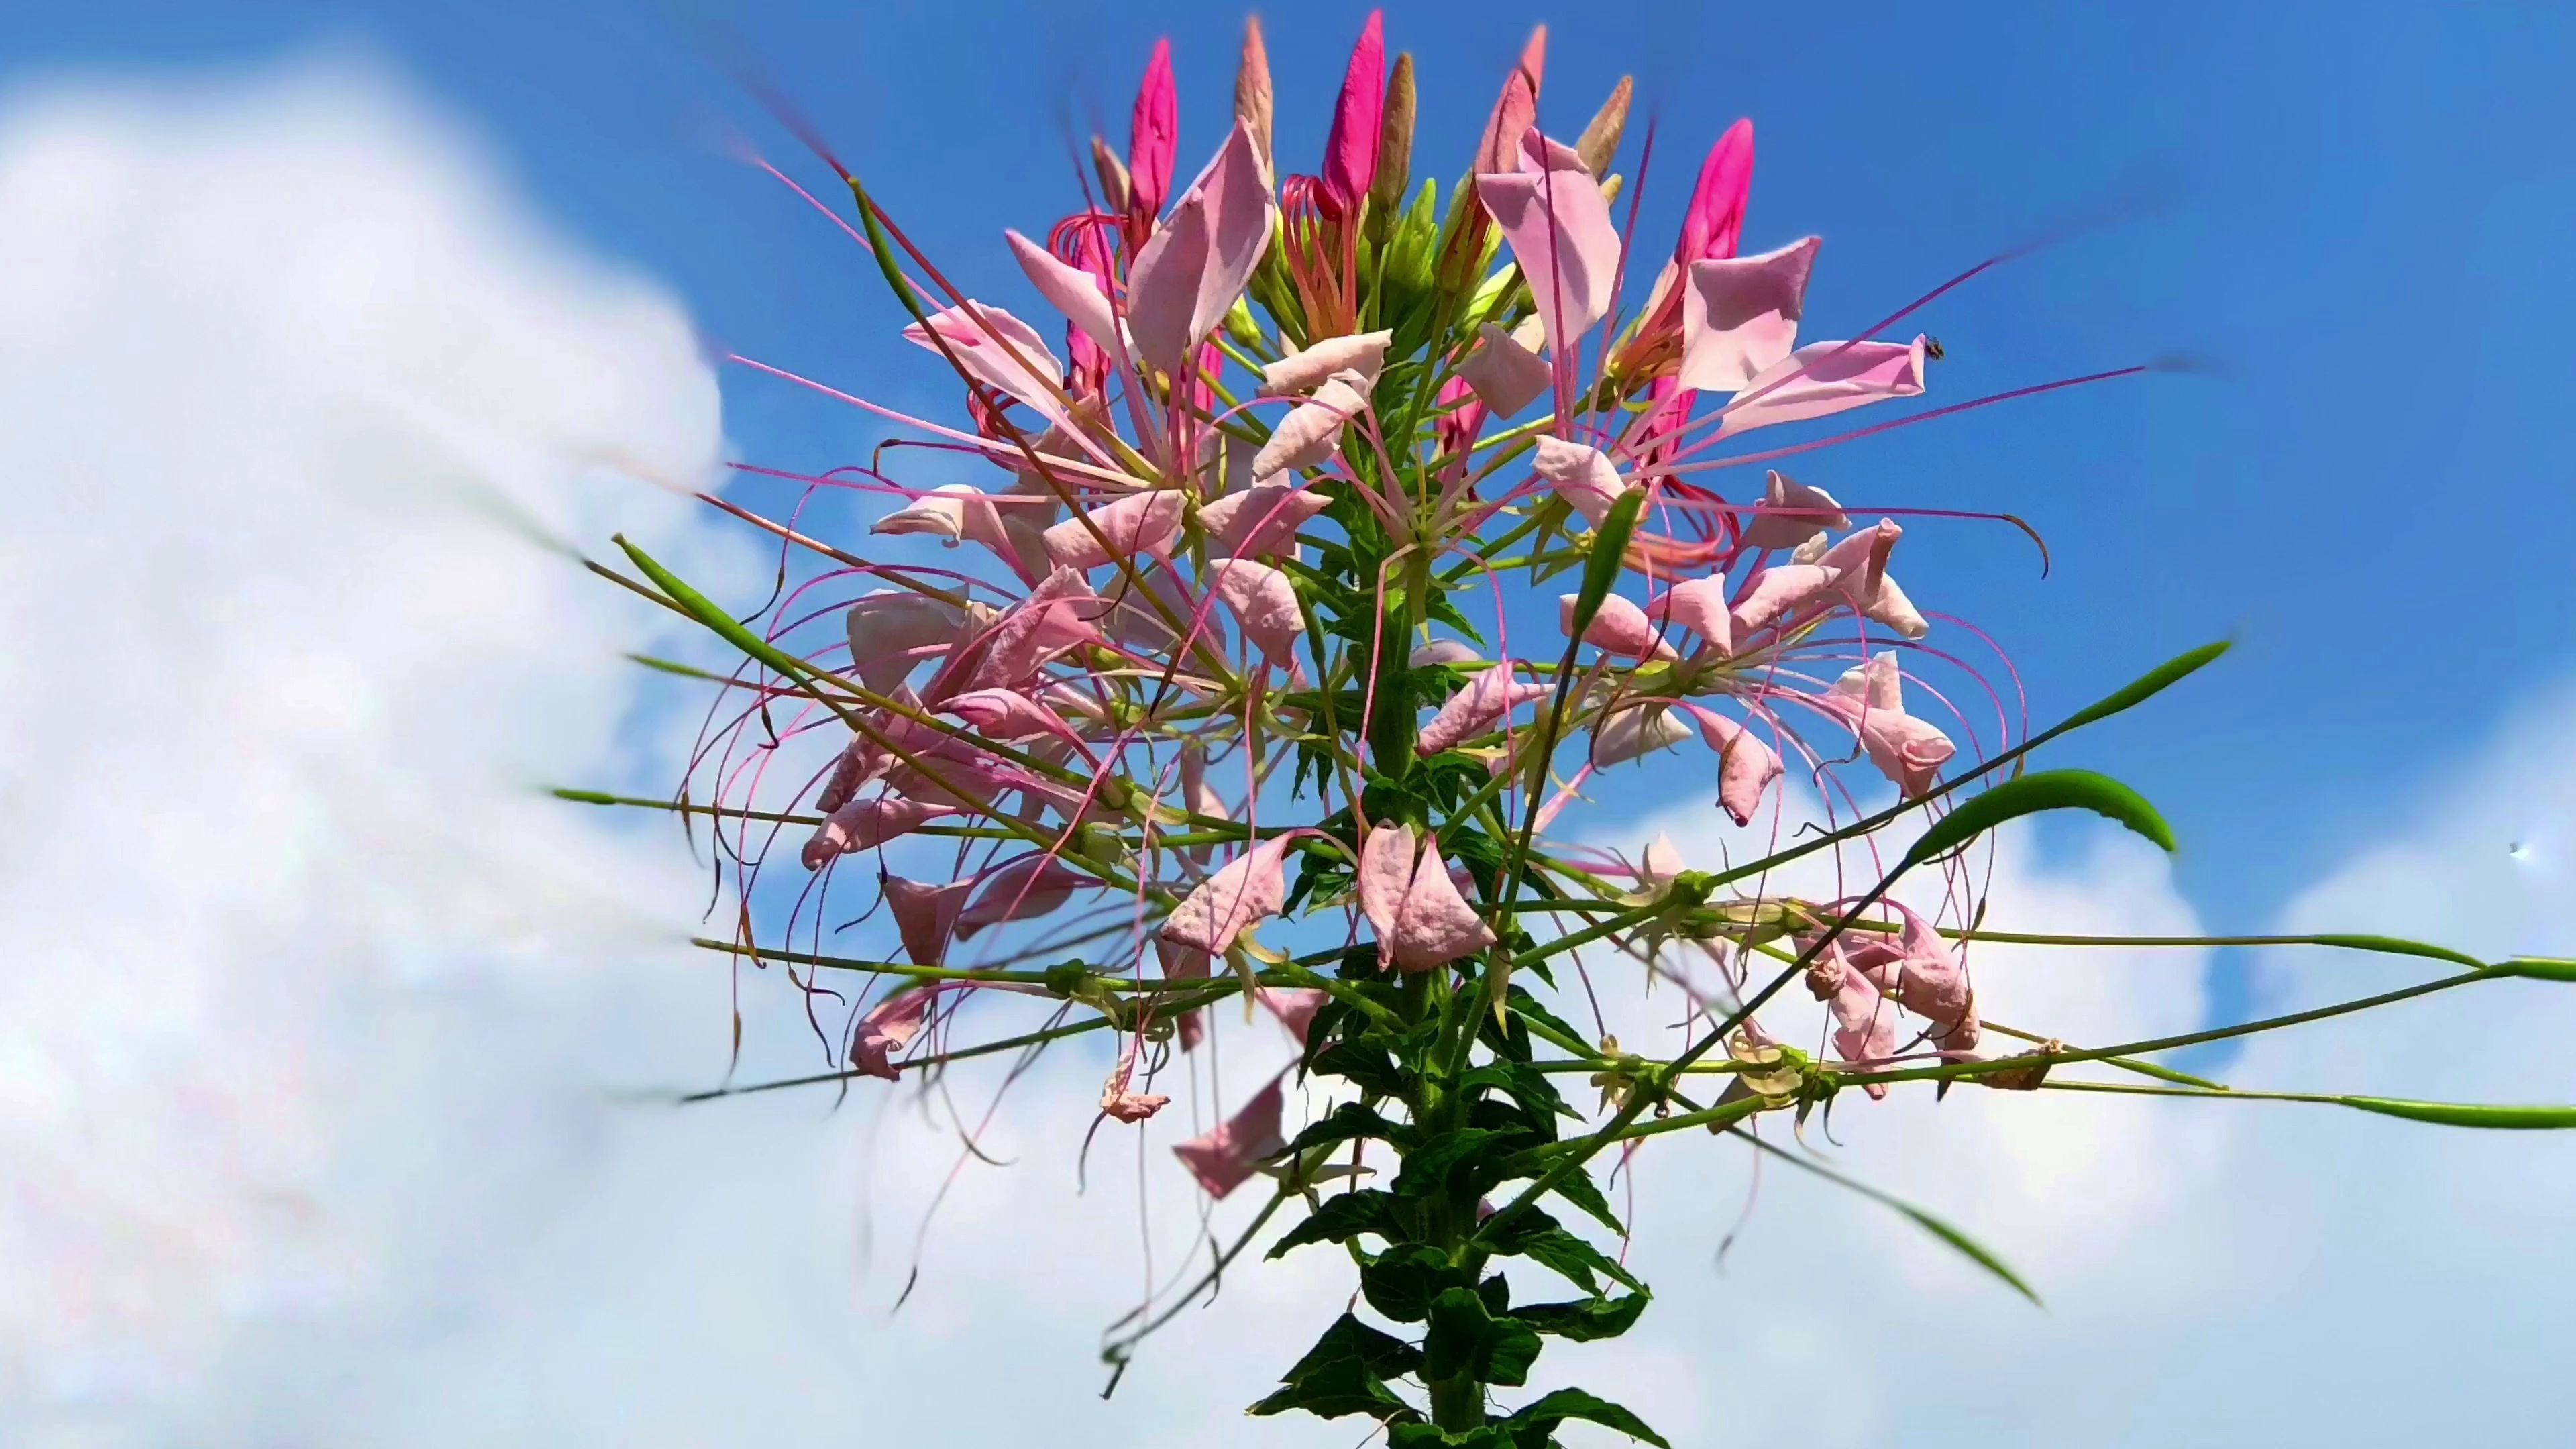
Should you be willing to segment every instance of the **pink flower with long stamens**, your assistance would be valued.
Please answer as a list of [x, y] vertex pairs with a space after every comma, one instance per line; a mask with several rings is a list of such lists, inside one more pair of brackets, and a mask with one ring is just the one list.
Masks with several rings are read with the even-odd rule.
[[1382, 958], [1406, 972], [1426, 971], [1495, 944], [1496, 937], [1462, 897], [1439, 853], [1436, 838], [1418, 838], [1411, 825], [1400, 824], [1372, 829], [1364, 842], [1357, 872], [1358, 890], [1363, 909], [1377, 933]]

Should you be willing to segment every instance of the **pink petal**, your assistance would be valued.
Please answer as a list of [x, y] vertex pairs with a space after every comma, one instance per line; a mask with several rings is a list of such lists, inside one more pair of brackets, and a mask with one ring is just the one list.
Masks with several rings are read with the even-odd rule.
[[1732, 436], [1761, 427], [1821, 417], [1878, 401], [1921, 395], [1923, 391], [1924, 340], [1919, 337], [1909, 344], [1881, 342], [1819, 342], [1799, 349], [1752, 380], [1723, 411], [1722, 435]]
[[898, 1071], [890, 1059], [917, 1038], [939, 989], [935, 987], [907, 987], [890, 994], [869, 1011], [855, 1027], [848, 1060], [852, 1070], [887, 1080], [897, 1080]]
[[1953, 946], [1927, 921], [1906, 906], [1895, 905], [1904, 923], [1900, 941], [1902, 965], [1899, 983], [1905, 1008], [1934, 1024], [1933, 1041], [1944, 1050], [1963, 1051], [1976, 1047], [1981, 1031], [1968, 978]]
[[1298, 529], [1328, 506], [1329, 499], [1294, 482], [1262, 484], [1228, 495], [1200, 508], [1200, 523], [1208, 534], [1211, 551], [1241, 557], [1261, 557], [1293, 548]]
[[[1222, 796], [1206, 779], [1206, 750], [1196, 739], [1184, 743], [1179, 763], [1179, 780], [1183, 808], [1191, 814], [1218, 820], [1231, 820], [1232, 816]], [[1212, 854], [1212, 845], [1190, 846], [1185, 853], [1195, 862], [1203, 864]], [[1185, 831], [1201, 828], [1185, 824], [1179, 828]]]
[[1142, 1034], [1131, 1034], [1126, 1039], [1115, 1067], [1105, 1082], [1099, 1108], [1106, 1115], [1122, 1122], [1131, 1124], [1148, 1119], [1169, 1102], [1168, 1096], [1137, 1093], [1129, 1089], [1142, 1041]]
[[[1896, 1053], [1895, 1007], [1886, 1001], [1864, 973], [1847, 965], [1837, 940], [1811, 963], [1805, 977], [1811, 993], [1827, 1003], [1836, 1027], [1833, 1039], [1835, 1052], [1842, 1061], [1854, 1064], [1880, 1062]], [[1885, 1085], [1871, 1084], [1867, 1089], [1873, 1098], [1885, 1097]]]
[[1530, 134], [1524, 141], [1524, 163], [1535, 169], [1481, 174], [1476, 179], [1478, 199], [1504, 234], [1530, 288], [1550, 351], [1562, 352], [1606, 315], [1613, 301], [1620, 250], [1619, 235], [1598, 184], [1569, 149]]
[[[1205, 980], [1210, 975], [1210, 958], [1207, 952], [1157, 937], [1154, 942], [1157, 958], [1166, 980]], [[1182, 1013], [1177, 1023], [1178, 1034], [1183, 1050], [1193, 1050], [1204, 1034], [1203, 1008], [1193, 1008]]]
[[1775, 470], [1767, 472], [1765, 502], [1742, 531], [1741, 540], [1747, 547], [1764, 550], [1794, 548], [1825, 530], [1847, 529], [1851, 523], [1834, 498], [1823, 490], [1798, 483]]
[[979, 640], [958, 652], [924, 692], [932, 700], [988, 687], [1017, 687], [1029, 683], [1044, 664], [1070, 648], [1097, 641], [1101, 637], [1092, 620], [1104, 607], [1078, 571], [1059, 567], [1034, 587], [1028, 595]]
[[1754, 159], [1753, 128], [1748, 118], [1737, 121], [1712, 148], [1701, 167], [1673, 260], [1682, 267], [1707, 258], [1732, 258], [1737, 252]]
[[1258, 1163], [1278, 1152], [1285, 1144], [1280, 1131], [1283, 1104], [1280, 1078], [1275, 1077], [1227, 1122], [1199, 1137], [1175, 1146], [1174, 1151], [1209, 1197], [1221, 1199], [1253, 1175]]
[[1796, 617], [1834, 597], [1837, 574], [1819, 565], [1795, 563], [1767, 567], [1756, 577], [1750, 590], [1731, 610], [1733, 636], [1738, 641]]
[[947, 944], [975, 883], [970, 880], [933, 885], [887, 876], [883, 884], [886, 900], [907, 954], [914, 964], [933, 968], [942, 965]]
[[1652, 619], [1670, 621], [1699, 635], [1718, 656], [1732, 651], [1732, 621], [1723, 574], [1678, 582], [1651, 603], [1646, 613]]
[[1410, 824], [1378, 825], [1363, 841], [1355, 880], [1363, 913], [1381, 941], [1392, 938], [1418, 861], [1418, 840]]
[[1047, 915], [1066, 902], [1074, 890], [1099, 884], [1095, 878], [1074, 870], [1047, 856], [1028, 855], [986, 873], [974, 901], [958, 915], [956, 937], [966, 940], [989, 926]]
[[1620, 708], [1595, 727], [1590, 762], [1594, 768], [1608, 768], [1681, 743], [1692, 731], [1664, 705], [1652, 704]]
[[1809, 237], [1786, 247], [1752, 257], [1703, 260], [1689, 264], [1682, 311], [1684, 350], [1677, 382], [1685, 389], [1733, 392], [1745, 388], [1754, 378], [1792, 353], [1819, 238]]
[[1456, 372], [1495, 418], [1507, 418], [1517, 413], [1548, 391], [1552, 381], [1552, 368], [1541, 356], [1522, 346], [1495, 323], [1487, 322], [1479, 328], [1480, 346], [1457, 365]]
[[1219, 153], [1137, 256], [1129, 275], [1128, 322], [1138, 350], [1148, 364], [1168, 374], [1181, 374], [1193, 347], [1213, 331], [1245, 289], [1271, 239], [1273, 206], [1268, 175], [1244, 124], [1238, 121]]
[[1365, 410], [1368, 398], [1351, 380], [1357, 375], [1346, 371], [1326, 380], [1313, 394], [1311, 399], [1296, 406], [1279, 422], [1254, 459], [1251, 475], [1258, 481], [1280, 473], [1319, 466], [1339, 449], [1343, 428]]
[[[1641, 659], [1649, 657], [1671, 659], [1679, 657], [1670, 644], [1658, 638], [1659, 631], [1637, 604], [1615, 594], [1604, 597], [1600, 608], [1584, 632], [1582, 641], [1606, 652]], [[1570, 632], [1578, 595], [1560, 595], [1560, 632]]]
[[1817, 703], [1854, 730], [1873, 765], [1910, 799], [1924, 795], [1938, 779], [1940, 767], [1956, 754], [1956, 746], [1938, 728], [1903, 712], [1901, 672], [1893, 652], [1874, 653], [1866, 665], [1847, 671]]
[[1445, 750], [1462, 740], [1488, 732], [1521, 705], [1550, 695], [1549, 685], [1514, 683], [1511, 662], [1505, 659], [1473, 676], [1465, 686], [1452, 695], [1418, 734], [1417, 752], [1425, 757]]
[[1884, 625], [1910, 640], [1928, 634], [1928, 624], [1886, 571], [1887, 562], [1904, 530], [1891, 519], [1882, 519], [1873, 529], [1857, 531], [1835, 544], [1818, 559], [1819, 566], [1838, 571], [1837, 585], [1861, 616]]
[[1306, 1046], [1313, 1019], [1330, 997], [1327, 991], [1304, 988], [1264, 988], [1258, 994], [1261, 1005], [1271, 1011], [1300, 1047]]
[[1394, 337], [1391, 329], [1323, 339], [1263, 368], [1263, 394], [1274, 396], [1304, 394], [1318, 387], [1339, 372], [1354, 371], [1373, 384], [1382, 369], [1384, 356]]
[[1468, 904], [1439, 855], [1436, 839], [1426, 841], [1392, 929], [1383, 939], [1397, 967], [1408, 972], [1433, 969], [1494, 944], [1497, 938]]
[[1620, 477], [1614, 465], [1599, 449], [1547, 436], [1538, 438], [1532, 469], [1587, 522], [1598, 528], [1616, 499], [1632, 485]]
[[1387, 79], [1382, 33], [1382, 11], [1371, 11], [1351, 55], [1337, 101], [1325, 149], [1322, 179], [1336, 206], [1336, 214], [1348, 217], [1368, 194], [1374, 182]]
[[1168, 37], [1156, 42], [1131, 115], [1131, 135], [1128, 165], [1135, 210], [1149, 218], [1160, 213], [1169, 189], [1177, 155], [1177, 98]]
[[1740, 722], [1701, 707], [1684, 704], [1697, 723], [1704, 743], [1720, 755], [1720, 805], [1739, 827], [1750, 824], [1771, 784], [1783, 775], [1783, 763], [1775, 750]]
[[1060, 567], [1082, 570], [1109, 565], [1114, 557], [1165, 556], [1183, 521], [1187, 498], [1176, 490], [1158, 490], [1125, 496], [1087, 512], [1092, 528], [1075, 518], [1053, 525], [1042, 534], [1048, 556]]
[[1286, 574], [1265, 564], [1247, 559], [1210, 559], [1204, 578], [1207, 586], [1233, 610], [1246, 638], [1251, 640], [1271, 667], [1292, 666], [1297, 638], [1306, 627], [1295, 588]]
[[1245, 930], [1278, 912], [1286, 896], [1284, 858], [1290, 842], [1283, 836], [1256, 843], [1198, 886], [1171, 913], [1158, 932], [1162, 938], [1216, 955], [1224, 954]]
[[989, 739], [1006, 743], [1042, 738], [1074, 739], [1078, 738], [1059, 716], [1025, 695], [1011, 689], [996, 687], [953, 696], [939, 705], [939, 712], [956, 715]]
[[854, 668], [868, 689], [882, 694], [901, 684], [923, 657], [918, 651], [955, 646], [971, 632], [966, 612], [944, 601], [903, 590], [880, 590], [854, 601], [846, 612], [845, 623]]
[[1449, 639], [1436, 639], [1413, 650], [1408, 659], [1408, 666], [1418, 668], [1433, 665], [1451, 665], [1480, 662], [1480, 657], [1471, 647], [1460, 641]]
[[803, 847], [800, 859], [808, 870], [817, 870], [836, 856], [869, 849], [944, 816], [957, 813], [957, 808], [890, 795], [846, 802], [830, 815]]
[[1477, 171], [1500, 172], [1510, 169], [1519, 155], [1523, 137], [1535, 125], [1536, 107], [1543, 77], [1546, 30], [1542, 25], [1535, 30], [1513, 72], [1507, 78], [1481, 140], [1477, 155]]
[[1127, 353], [1112, 301], [1097, 277], [1056, 257], [1053, 253], [1014, 231], [1005, 230], [1006, 241], [1025, 274], [1040, 293], [1089, 339], [1111, 357]]
[[1031, 407], [1055, 426], [1069, 421], [1058, 383], [1063, 374], [1059, 363], [1035, 330], [1006, 311], [970, 300], [930, 315], [927, 328], [917, 322], [904, 328], [903, 337], [927, 349], [939, 350], [933, 331], [968, 375]]

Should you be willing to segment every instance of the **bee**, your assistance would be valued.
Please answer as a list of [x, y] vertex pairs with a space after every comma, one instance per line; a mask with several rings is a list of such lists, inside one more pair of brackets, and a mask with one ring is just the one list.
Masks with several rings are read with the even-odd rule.
[[1946, 353], [1940, 341], [1935, 337], [1925, 336], [1923, 345], [1926, 357], [1934, 362], [1944, 360]]

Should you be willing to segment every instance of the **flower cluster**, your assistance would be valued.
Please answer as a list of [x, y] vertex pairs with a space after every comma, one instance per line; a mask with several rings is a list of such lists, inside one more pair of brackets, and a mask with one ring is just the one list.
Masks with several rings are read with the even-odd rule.
[[[1998, 695], [1987, 741], [1925, 674], [1941, 664], [1980, 687], [1891, 571], [1905, 528], [1765, 466], [1845, 434], [1758, 448], [1749, 435], [1924, 395], [1937, 343], [1883, 335], [1914, 308], [1844, 336], [1807, 340], [1817, 237], [1744, 253], [1754, 133], [1740, 121], [1707, 151], [1670, 248], [1638, 241], [1638, 183], [1618, 174], [1631, 97], [1624, 80], [1569, 143], [1541, 124], [1544, 30], [1507, 77], [1462, 180], [1416, 180], [1413, 60], [1388, 61], [1374, 14], [1351, 55], [1317, 173], [1278, 175], [1271, 80], [1257, 25], [1246, 41], [1232, 122], [1197, 175], [1175, 187], [1181, 136], [1168, 48], [1154, 51], [1124, 156], [1097, 138], [1071, 214], [1000, 238], [1037, 301], [1018, 310], [959, 292], [855, 177], [858, 238], [927, 351], [962, 386], [962, 426], [832, 394], [905, 427], [903, 448], [808, 483], [884, 500], [870, 531], [945, 545], [936, 564], [868, 559], [722, 502], [819, 564], [751, 630], [628, 545], [656, 592], [748, 655], [693, 762], [743, 909], [730, 948], [744, 960], [867, 981], [827, 1037], [836, 1076], [906, 1079], [984, 1050], [1111, 1032], [1100, 1121], [1140, 1125], [1170, 1105], [1163, 1074], [1204, 1043], [1229, 997], [1285, 1029], [1298, 1057], [1173, 1151], [1210, 1198], [1260, 1178], [1311, 1215], [1278, 1244], [1350, 1243], [1369, 1305], [1419, 1341], [1344, 1316], [1258, 1409], [1370, 1414], [1406, 1443], [1541, 1445], [1567, 1417], [1653, 1435], [1617, 1406], [1568, 1390], [1492, 1420], [1486, 1391], [1523, 1382], [1540, 1337], [1617, 1334], [1645, 1304], [1643, 1285], [1545, 1210], [1566, 1205], [1618, 1229], [1586, 1162], [1682, 1125], [1745, 1135], [1754, 1119], [1908, 1081], [2038, 1088], [2066, 1048], [1982, 1025], [1962, 943], [1981, 934], [1967, 845], [2012, 814], [2079, 805], [2161, 838], [2152, 810], [2112, 782], [2066, 771], [1958, 793], [2031, 747]], [[1582, 843], [1563, 817], [1605, 774], [1668, 750], [1757, 858], [1698, 870], [1662, 841], [1631, 856]], [[1551, 988], [1589, 946], [1685, 993], [1688, 1049], [1651, 1061], [1567, 1023]], [[856, 864], [875, 881], [899, 959], [822, 954], [823, 892]], [[962, 1045], [954, 1029], [994, 992], [1044, 998], [1056, 1014], [1035, 1034]], [[755, 928], [768, 840], [810, 824], [783, 931]], [[1524, 1256], [1574, 1283], [1578, 1300], [1515, 1307], [1490, 1262]], [[1876, 884], [1798, 896], [1778, 883], [1803, 856], [1866, 863]], [[1756, 1013], [1795, 983], [1824, 1005], [1815, 1050]], [[1291, 1138], [1282, 1091], [1322, 1085], [1340, 1104]], [[2060, 729], [2124, 708], [2217, 656], [2183, 659]], [[888, 457], [966, 468], [965, 481], [905, 482]], [[1570, 1071], [1602, 1087], [1595, 1122], [1554, 1087]], [[1791, 797], [1823, 811], [1823, 826], [1792, 839]], [[1901, 905], [1887, 891], [1916, 867], [1936, 886]]]

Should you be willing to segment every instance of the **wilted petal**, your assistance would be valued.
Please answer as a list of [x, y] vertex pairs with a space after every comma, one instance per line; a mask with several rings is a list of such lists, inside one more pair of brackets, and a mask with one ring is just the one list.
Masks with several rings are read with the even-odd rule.
[[1286, 895], [1284, 858], [1290, 842], [1283, 836], [1256, 843], [1202, 883], [1172, 911], [1158, 932], [1162, 938], [1216, 955], [1224, 953], [1246, 929], [1279, 912]]
[[1521, 170], [1478, 175], [1477, 198], [1504, 234], [1531, 291], [1550, 351], [1563, 351], [1607, 314], [1613, 301], [1621, 244], [1600, 187], [1571, 149], [1529, 133], [1524, 137]]
[[943, 342], [966, 374], [1027, 405], [1058, 426], [1066, 423], [1067, 415], [1060, 387], [1061, 366], [1035, 330], [1007, 311], [970, 300], [961, 306], [947, 308], [930, 316], [927, 328], [919, 321], [904, 328], [903, 337], [933, 351]]
[[1495, 418], [1507, 418], [1517, 413], [1548, 391], [1553, 377], [1549, 363], [1492, 322], [1479, 326], [1480, 345], [1456, 366], [1456, 372]]
[[1395, 965], [1407, 972], [1433, 969], [1495, 944], [1496, 936], [1465, 900], [1440, 854], [1435, 839], [1426, 841], [1391, 935], [1387, 937]]
[[883, 883], [885, 898], [908, 956], [917, 966], [936, 967], [943, 965], [945, 949], [975, 883], [969, 880], [934, 885], [888, 876]]
[[1116, 1066], [1105, 1081], [1100, 1101], [1100, 1110], [1109, 1117], [1131, 1125], [1149, 1118], [1169, 1102], [1168, 1096], [1139, 1093], [1129, 1089], [1142, 1041], [1142, 1034], [1130, 1034], [1123, 1044]]
[[[1837, 1057], [1848, 1063], [1876, 1063], [1894, 1055], [1896, 1047], [1895, 1024], [1896, 1011], [1864, 973], [1846, 964], [1838, 942], [1829, 945], [1806, 969], [1806, 984], [1818, 1000], [1826, 1002], [1836, 1028], [1832, 1039]], [[1883, 1098], [1887, 1091], [1883, 1084], [1867, 1084], [1866, 1089], [1873, 1098]]]
[[1293, 663], [1297, 636], [1306, 629], [1296, 590], [1285, 572], [1249, 559], [1210, 559], [1205, 577], [1206, 586], [1232, 609], [1244, 633], [1271, 666], [1286, 667]]
[[1221, 1199], [1253, 1175], [1259, 1163], [1285, 1147], [1280, 1128], [1282, 1112], [1281, 1078], [1275, 1077], [1228, 1121], [1204, 1135], [1177, 1145], [1173, 1150], [1209, 1197]]
[[869, 849], [939, 818], [959, 812], [955, 807], [890, 795], [846, 802], [831, 814], [802, 848], [801, 861], [808, 870], [817, 870], [838, 855]]
[[1043, 536], [1045, 551], [1059, 567], [1082, 570], [1108, 565], [1116, 558], [1166, 554], [1182, 523], [1186, 504], [1185, 495], [1174, 490], [1158, 490], [1125, 496], [1087, 512], [1088, 528], [1082, 519], [1069, 519], [1047, 529]]
[[1202, 507], [1198, 516], [1214, 552], [1243, 557], [1268, 556], [1293, 548], [1298, 530], [1330, 504], [1328, 499], [1293, 482], [1263, 484], [1226, 496]]
[[1742, 723], [1699, 706], [1685, 705], [1697, 723], [1704, 743], [1720, 756], [1720, 805], [1738, 826], [1749, 825], [1770, 785], [1783, 774], [1783, 764], [1777, 752]]
[[[1671, 659], [1679, 657], [1671, 645], [1658, 637], [1659, 630], [1638, 605], [1616, 594], [1605, 596], [1581, 641], [1609, 653], [1642, 659], [1646, 658]], [[1578, 595], [1560, 595], [1560, 631], [1570, 633]]]
[[1598, 528], [1616, 499], [1633, 485], [1621, 478], [1611, 460], [1597, 448], [1546, 436], [1538, 438], [1532, 470], [1588, 522]]
[[1905, 1009], [1933, 1023], [1932, 1041], [1943, 1050], [1963, 1051], [1975, 1048], [1982, 1033], [1967, 975], [1954, 947], [1926, 920], [1904, 905], [1892, 902], [1904, 923], [1891, 962], [1873, 975], [1877, 985], [1898, 991]]
[[918, 1037], [939, 988], [918, 986], [901, 989], [880, 1001], [855, 1026], [848, 1059], [851, 1070], [893, 1081], [900, 1075], [890, 1059]]
[[1066, 650], [1101, 638], [1092, 620], [1104, 607], [1077, 570], [1059, 567], [1033, 587], [1027, 596], [935, 679], [927, 692], [934, 698], [991, 687], [1016, 688], [1031, 681], [1044, 664]]
[[1128, 321], [1137, 349], [1148, 364], [1168, 374], [1181, 374], [1193, 347], [1216, 328], [1245, 289], [1271, 239], [1273, 206], [1267, 170], [1244, 123], [1238, 121], [1214, 160], [1139, 253], [1129, 275]]
[[1924, 391], [1924, 345], [1919, 335], [1911, 344], [1869, 341], [1817, 343], [1801, 348], [1750, 381], [1723, 411], [1722, 435], [1732, 436], [1761, 427], [1820, 417], [1882, 400], [1918, 396]]
[[1818, 703], [1855, 732], [1872, 763], [1909, 798], [1921, 797], [1937, 781], [1940, 767], [1956, 754], [1955, 744], [1935, 726], [1904, 713], [1900, 671], [1895, 654], [1881, 650], [1863, 666], [1847, 671]]
[[1364, 915], [1382, 941], [1392, 935], [1417, 863], [1418, 840], [1410, 824], [1377, 826], [1362, 843], [1355, 884]]
[[1699, 635], [1720, 656], [1732, 651], [1733, 626], [1723, 574], [1677, 582], [1647, 608], [1649, 618], [1674, 623]]
[[1305, 1046], [1313, 1019], [1330, 997], [1327, 991], [1305, 988], [1263, 988], [1258, 993], [1259, 1004], [1271, 1011], [1300, 1047]]
[[1825, 552], [1818, 560], [1819, 566], [1838, 571], [1837, 586], [1861, 616], [1884, 625], [1907, 639], [1918, 639], [1928, 633], [1928, 624], [1886, 570], [1888, 559], [1904, 530], [1891, 519], [1882, 519], [1875, 528], [1853, 533]]
[[1691, 731], [1666, 705], [1649, 704], [1620, 708], [1595, 727], [1590, 762], [1596, 768], [1608, 768], [1672, 746], [1690, 737]]
[[1659, 888], [1668, 884], [1687, 868], [1686, 860], [1667, 832], [1659, 832], [1658, 837], [1642, 853], [1639, 869], [1639, 877], [1642, 883]]
[[1765, 550], [1793, 548], [1813, 538], [1821, 531], [1847, 529], [1851, 523], [1834, 498], [1822, 489], [1803, 485], [1774, 470], [1767, 473], [1765, 501], [1761, 509], [1744, 528], [1740, 540], [1748, 547]]
[[1358, 374], [1346, 372], [1327, 379], [1306, 402], [1300, 403], [1281, 419], [1254, 459], [1252, 474], [1257, 481], [1283, 472], [1318, 466], [1332, 457], [1339, 447], [1343, 428], [1366, 408], [1367, 396], [1353, 381]]
[[1373, 384], [1383, 367], [1384, 354], [1394, 338], [1391, 329], [1323, 339], [1263, 368], [1263, 393], [1274, 397], [1308, 393], [1342, 371], [1355, 372]]
[[1683, 355], [1677, 381], [1685, 389], [1732, 392], [1745, 388], [1753, 379], [1792, 353], [1819, 238], [1809, 237], [1780, 249], [1751, 257], [1703, 260], [1690, 263], [1682, 297]]
[[1465, 686], [1452, 695], [1418, 734], [1417, 751], [1424, 756], [1436, 754], [1463, 740], [1488, 732], [1521, 705], [1550, 695], [1548, 685], [1515, 683], [1510, 660], [1503, 660], [1473, 676]]

